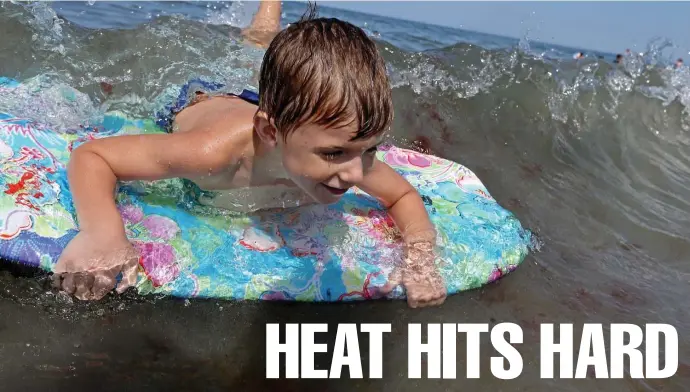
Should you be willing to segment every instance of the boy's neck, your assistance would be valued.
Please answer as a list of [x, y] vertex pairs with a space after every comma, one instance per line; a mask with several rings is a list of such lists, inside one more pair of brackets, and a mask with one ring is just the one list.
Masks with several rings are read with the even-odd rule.
[[282, 160], [278, 149], [266, 145], [254, 131], [253, 138], [254, 155], [251, 163], [252, 183], [261, 184], [284, 184], [289, 180], [286, 172], [282, 164]]

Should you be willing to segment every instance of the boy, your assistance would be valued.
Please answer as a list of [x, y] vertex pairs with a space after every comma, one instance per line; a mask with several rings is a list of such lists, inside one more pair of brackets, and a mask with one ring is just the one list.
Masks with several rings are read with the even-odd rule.
[[123, 273], [116, 291], [121, 292], [136, 282], [138, 255], [127, 239], [113, 196], [116, 180], [155, 180], [174, 177], [185, 178], [217, 196], [202, 201], [223, 208], [247, 207], [248, 199], [241, 193], [254, 192], [249, 200], [260, 208], [274, 207], [288, 197], [296, 204], [307, 202], [334, 203], [352, 186], [356, 186], [378, 199], [387, 208], [404, 236], [407, 252], [382, 291], [387, 294], [398, 284], [405, 286], [410, 307], [442, 304], [446, 295], [446, 288], [434, 264], [435, 232], [419, 195], [414, 188], [390, 167], [375, 158], [376, 147], [392, 122], [392, 99], [384, 63], [374, 43], [357, 26], [335, 19], [313, 19], [313, 13], [274, 36], [265, 54], [260, 73], [259, 99], [247, 95], [209, 97], [200, 91], [194, 101], [175, 116], [170, 134], [118, 136], [91, 141], [73, 151], [67, 172], [81, 231], [66, 247], [55, 268], [56, 283], [65, 291], [81, 299], [100, 299], [116, 286], [116, 275]]

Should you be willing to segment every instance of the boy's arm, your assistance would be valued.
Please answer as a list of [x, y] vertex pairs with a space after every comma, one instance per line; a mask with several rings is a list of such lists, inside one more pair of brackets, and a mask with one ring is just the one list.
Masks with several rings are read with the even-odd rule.
[[[211, 174], [232, 165], [232, 151], [219, 151], [218, 146], [218, 136], [210, 132], [186, 132], [171, 134], [133, 135], [110, 137], [90, 141], [73, 150], [68, 167], [68, 177], [78, 219], [80, 230], [99, 233], [108, 236], [125, 236], [121, 218], [114, 199], [114, 191], [117, 180], [154, 180], [203, 174]], [[221, 143], [222, 146], [231, 146], [233, 143]]]
[[372, 167], [358, 186], [363, 190], [379, 200], [388, 210], [391, 216], [403, 234], [405, 245], [405, 256], [388, 277], [388, 283], [381, 288], [381, 294], [388, 294], [401, 283], [405, 288], [408, 305], [414, 308], [421, 306], [432, 306], [439, 305], [444, 302], [447, 293], [445, 284], [436, 266], [435, 246], [436, 242], [436, 231], [428, 216], [423, 202], [417, 191], [399, 174], [385, 163], [375, 159]]
[[377, 198], [389, 212], [402, 234], [405, 242], [409, 244], [419, 242], [429, 242], [434, 246], [436, 237], [436, 231], [430, 220], [421, 197], [414, 187], [398, 173], [388, 165], [378, 159], [374, 159], [374, 163], [364, 177], [362, 183], [356, 185], [373, 197]]

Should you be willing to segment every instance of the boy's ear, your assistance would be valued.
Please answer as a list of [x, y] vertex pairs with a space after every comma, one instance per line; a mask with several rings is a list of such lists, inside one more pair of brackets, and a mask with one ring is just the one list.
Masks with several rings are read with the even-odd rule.
[[277, 130], [272, 121], [264, 111], [258, 111], [254, 116], [254, 127], [258, 135], [262, 141], [272, 147], [275, 147], [277, 144]]

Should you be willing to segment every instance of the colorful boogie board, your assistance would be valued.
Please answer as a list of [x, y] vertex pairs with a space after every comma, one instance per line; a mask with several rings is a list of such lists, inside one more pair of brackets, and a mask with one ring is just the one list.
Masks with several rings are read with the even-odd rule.
[[[367, 300], [377, 297], [377, 288], [385, 284], [387, 276], [402, 253], [399, 235], [391, 219], [373, 198], [356, 189], [348, 191], [338, 203], [330, 206], [315, 205], [236, 216], [199, 205], [186, 192], [181, 180], [167, 180], [151, 183], [121, 184], [117, 198], [128, 236], [141, 252], [140, 271], [137, 289], [140, 294], [158, 293], [172, 296], [264, 300], [323, 301]], [[90, 139], [120, 134], [161, 132], [152, 119], [132, 119], [118, 113], [107, 115], [102, 125], [60, 134], [37, 122], [0, 112], [0, 257], [3, 261], [32, 265], [50, 271], [65, 246], [76, 233], [75, 216], [66, 176], [66, 167], [72, 148]], [[450, 294], [479, 287], [495, 280], [516, 268], [527, 255], [530, 234], [511, 213], [499, 206], [474, 174], [459, 164], [395, 147], [387, 147], [377, 156], [400, 172], [419, 190], [439, 234], [440, 269]], [[17, 82], [0, 78], [0, 88], [11, 89], [19, 86]], [[389, 296], [404, 299], [404, 292], [399, 289]]]

